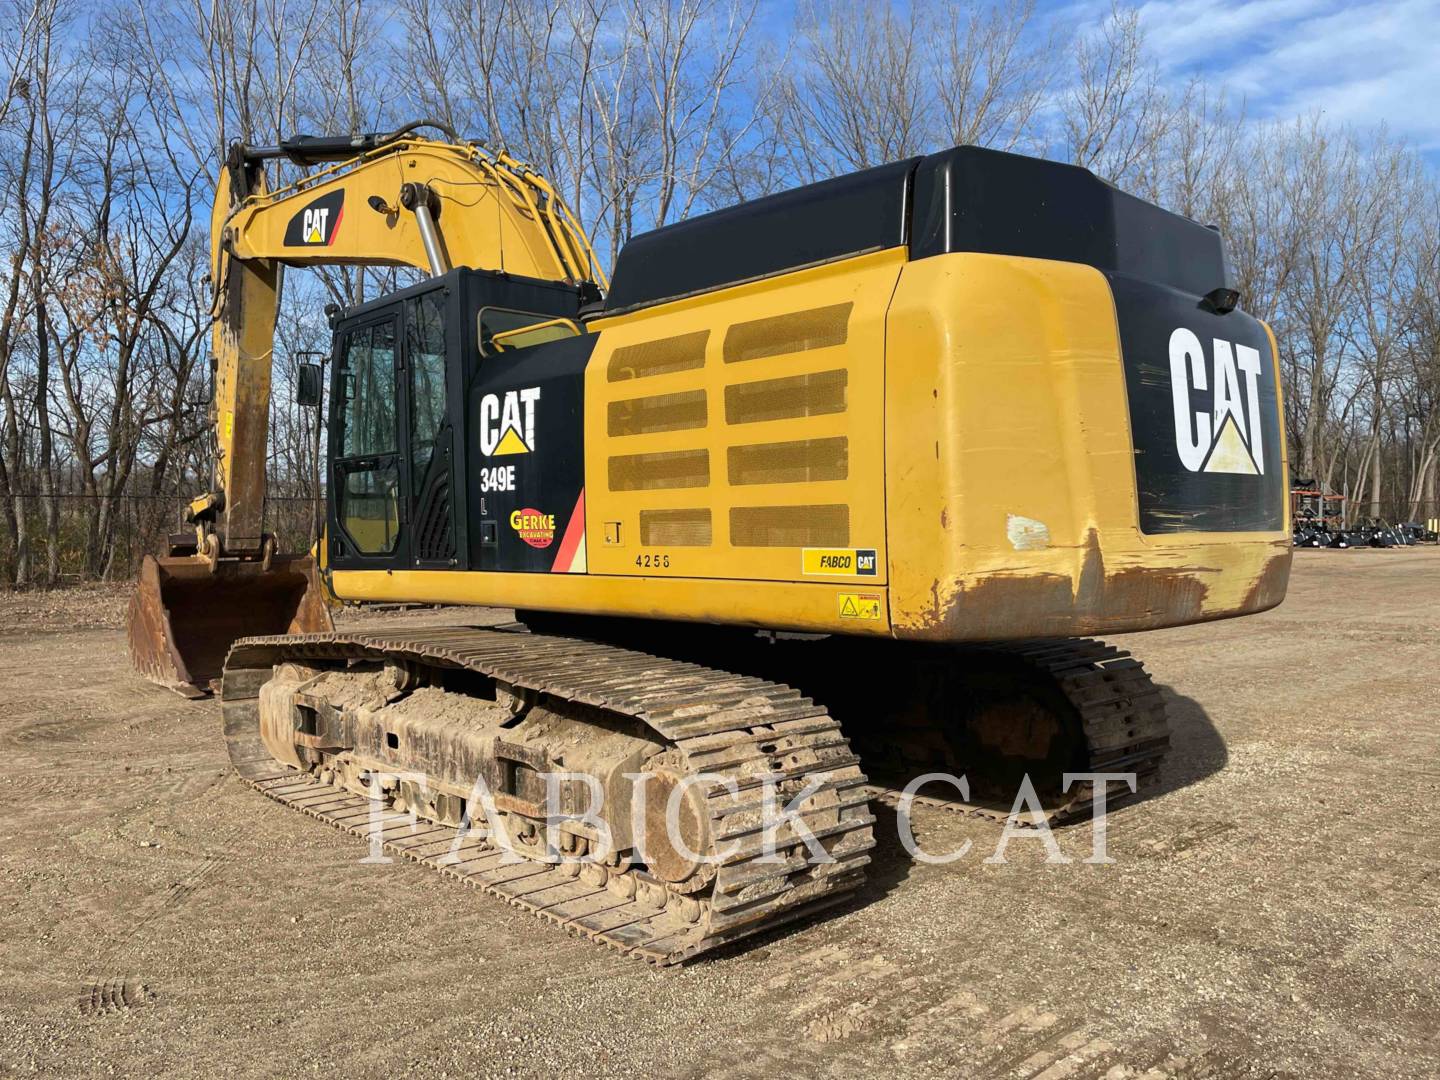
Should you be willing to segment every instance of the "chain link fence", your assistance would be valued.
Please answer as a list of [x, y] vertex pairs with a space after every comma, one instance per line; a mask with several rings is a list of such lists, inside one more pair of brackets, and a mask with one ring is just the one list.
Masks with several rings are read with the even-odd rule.
[[[144, 554], [164, 554], [169, 534], [194, 531], [184, 520], [188, 497], [177, 495], [124, 495], [113, 498], [81, 495], [54, 496], [59, 574], [62, 583], [84, 580], [127, 580], [134, 577]], [[265, 529], [278, 537], [278, 549], [284, 553], [310, 549], [323, 511], [323, 501], [301, 496], [269, 496], [265, 504]], [[28, 571], [22, 584], [42, 584], [46, 581], [50, 556], [45, 511], [38, 497], [23, 499], [23, 540], [28, 549]], [[0, 582], [16, 582], [21, 559], [9, 529], [0, 530]]]

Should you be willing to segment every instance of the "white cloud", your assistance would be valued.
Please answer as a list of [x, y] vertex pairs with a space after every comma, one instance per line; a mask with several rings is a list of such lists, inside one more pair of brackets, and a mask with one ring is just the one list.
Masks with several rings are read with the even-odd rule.
[[[1243, 99], [1251, 117], [1285, 119], [1318, 110], [1331, 120], [1367, 128], [1386, 123], [1393, 133], [1428, 151], [1440, 151], [1440, 0], [1242, 0], [1151, 0], [1139, 6], [1148, 46], [1155, 59], [1180, 81], [1198, 74], [1237, 101]], [[1108, 0], [1080, 0], [1067, 13], [1090, 23], [1108, 11]]]

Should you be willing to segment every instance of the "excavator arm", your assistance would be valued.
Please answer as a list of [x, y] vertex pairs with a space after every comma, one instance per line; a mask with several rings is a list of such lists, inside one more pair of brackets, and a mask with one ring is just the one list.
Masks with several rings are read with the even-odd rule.
[[[186, 694], [202, 694], [219, 671], [229, 644], [242, 635], [329, 629], [329, 619], [309, 556], [276, 554], [274, 539], [264, 531], [268, 426], [274, 339], [282, 267], [330, 265], [409, 266], [437, 275], [461, 265], [594, 288], [597, 299], [604, 280], [584, 232], [548, 182], [521, 162], [472, 142], [418, 137], [415, 128], [444, 126], [423, 121], [392, 133], [334, 137], [300, 137], [265, 147], [234, 145], [221, 171], [211, 221], [215, 468], [211, 490], [191, 502], [188, 517], [196, 528], [194, 554], [145, 559], [130, 613], [130, 646], [135, 665], [146, 677]], [[314, 171], [275, 191], [267, 187], [265, 162], [283, 158]]]
[[[274, 147], [234, 147], [222, 172], [212, 215], [212, 279], [217, 283], [214, 337], [217, 462], [216, 488], [193, 505], [197, 520], [216, 520], [211, 556], [244, 556], [261, 550], [270, 377], [280, 266], [351, 265], [410, 266], [439, 276], [455, 266], [505, 271], [517, 275], [576, 284], [604, 281], [585, 234], [546, 180], [506, 154], [491, 155], [474, 143], [439, 142], [399, 131], [390, 137], [298, 138]], [[263, 162], [280, 156], [302, 164], [329, 163], [292, 184], [272, 192], [265, 187]]]

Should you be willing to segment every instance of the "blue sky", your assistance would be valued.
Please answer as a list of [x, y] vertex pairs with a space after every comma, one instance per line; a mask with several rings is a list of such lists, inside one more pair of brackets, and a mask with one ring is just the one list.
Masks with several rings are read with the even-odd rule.
[[[1383, 123], [1440, 164], [1440, 0], [1373, 0], [1355, 3], [1329, 0], [1152, 0], [1138, 5], [1152, 57], [1180, 83], [1198, 72], [1211, 84], [1226, 89], [1233, 101], [1245, 100], [1247, 115], [1261, 119], [1287, 118], [1317, 110], [1335, 122], [1369, 128]], [[1109, 0], [1041, 1], [1043, 13], [1084, 26], [1109, 12]]]

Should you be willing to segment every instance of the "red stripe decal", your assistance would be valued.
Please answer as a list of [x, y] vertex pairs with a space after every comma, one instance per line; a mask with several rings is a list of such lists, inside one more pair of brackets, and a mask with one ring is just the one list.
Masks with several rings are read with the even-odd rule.
[[576, 552], [584, 535], [585, 521], [584, 489], [582, 487], [569, 520], [552, 568], [550, 572], [568, 572], [574, 560]]
[[327, 245], [332, 245], [337, 234], [343, 216], [344, 208], [342, 203], [338, 210], [334, 224], [331, 229], [329, 239], [326, 241]]

